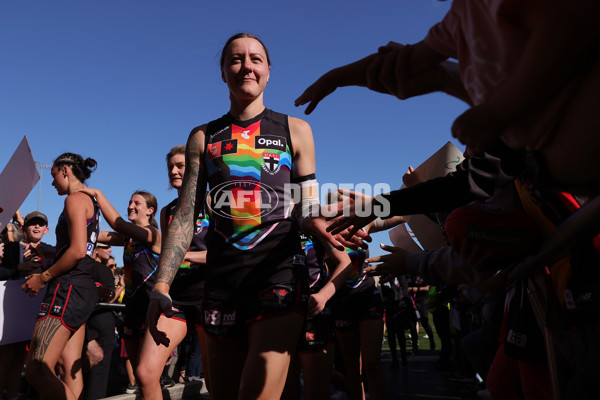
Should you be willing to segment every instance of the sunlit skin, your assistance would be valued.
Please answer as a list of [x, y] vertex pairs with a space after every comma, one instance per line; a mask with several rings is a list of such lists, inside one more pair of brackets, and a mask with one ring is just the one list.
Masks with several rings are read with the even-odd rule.
[[[75, 334], [61, 324], [60, 320], [53, 318], [47, 318], [36, 321], [25, 371], [26, 378], [40, 393], [44, 399], [74, 400], [79, 398], [83, 389], [83, 381], [80, 366], [80, 362], [85, 334], [85, 327], [80, 327]], [[94, 206], [89, 196], [79, 192], [84, 186], [69, 166], [53, 167], [51, 171], [53, 179], [52, 184], [60, 195], [67, 195], [63, 213], [68, 228], [69, 246], [55, 263], [42, 274], [30, 274], [21, 288], [31, 296], [37, 296], [49, 280], [43, 278], [44, 274], [54, 277], [60, 276], [75, 266], [86, 255], [87, 239], [86, 221], [94, 215]], [[29, 229], [37, 236], [48, 229], [37, 224]], [[55, 368], [60, 361], [63, 373], [60, 378], [56, 375]]]
[[66, 178], [66, 174], [64, 170], [65, 167], [59, 170], [57, 167], [52, 167], [51, 174], [53, 178], [52, 185], [57, 191], [58, 195], [63, 195], [67, 194], [68, 182]]
[[[170, 341], [169, 347], [158, 345], [153, 341], [149, 332], [146, 333], [146, 337], [143, 341], [140, 355], [139, 364], [136, 370], [144, 399], [149, 400], [159, 400], [163, 398], [160, 388], [160, 378], [166, 361], [188, 332], [188, 326], [186, 322], [179, 319], [171, 318], [161, 315], [158, 322], [160, 329], [165, 332]], [[170, 185], [177, 191], [179, 197], [185, 171], [185, 153], [174, 153], [167, 161], [167, 171]], [[197, 333], [200, 340], [202, 363], [204, 370], [205, 381], [208, 386], [208, 362], [206, 358], [206, 339], [202, 328], [198, 327]], [[184, 261], [197, 264], [206, 264], [206, 251], [187, 251]], [[168, 226], [166, 207], [161, 210], [160, 217], [162, 230], [164, 235]]]
[[96, 250], [96, 255], [101, 261], [102, 262], [107, 262], [110, 258], [110, 256], [112, 251], [111, 247], [105, 248], [97, 247]]
[[[262, 319], [248, 325], [248, 343], [219, 340], [208, 335], [208, 364], [211, 376], [210, 383], [211, 398], [224, 398], [280, 398], [285, 382], [291, 354], [296, 347], [303, 322], [303, 315], [292, 312], [284, 315]], [[206, 124], [193, 129], [186, 145], [186, 173], [179, 194], [178, 205], [169, 225], [165, 245], [162, 249], [154, 291], [167, 294], [181, 262], [186, 256], [193, 233], [193, 226], [186, 222], [195, 217], [198, 183], [206, 178], [203, 163]], [[270, 76], [269, 62], [266, 50], [257, 39], [245, 37], [239, 37], [229, 43], [223, 51], [221, 75], [229, 90], [230, 106], [229, 113], [235, 120], [248, 121], [256, 117], [266, 109], [263, 100], [264, 91]], [[314, 144], [311, 128], [306, 122], [296, 118], [288, 117], [290, 139], [293, 150], [292, 176], [297, 177], [312, 175], [315, 171]], [[148, 331], [157, 345], [169, 347], [173, 339], [167, 336], [160, 325], [160, 316], [171, 308], [170, 298], [163, 295], [152, 296], [148, 310]], [[351, 265], [348, 257], [343, 248], [319, 223], [326, 223], [321, 217], [303, 218], [303, 225], [310, 232], [329, 243], [348, 259], [342, 264], [342, 270]], [[329, 286], [335, 288], [335, 282], [328, 282]], [[239, 381], [239, 385], [231, 383]]]
[[128, 217], [129, 221], [137, 225], [144, 226], [147, 222], [149, 218], [154, 212], [154, 208], [148, 207], [146, 201], [144, 197], [138, 194], [134, 194], [131, 198], [127, 209]]
[[173, 155], [169, 160], [167, 164], [168, 176], [170, 185], [179, 192], [181, 188], [183, 182], [183, 178], [185, 170], [185, 155], [180, 153]]
[[23, 232], [27, 241], [32, 243], [36, 243], [40, 242], [43, 236], [48, 232], [48, 228], [45, 222], [41, 219], [36, 219], [23, 228]]
[[239, 108], [244, 108], [250, 103], [254, 103], [264, 108], [262, 103], [263, 93], [270, 76], [270, 68], [265, 50], [259, 42], [251, 38], [240, 38], [233, 41], [228, 48], [221, 71], [223, 80], [227, 85], [229, 89], [232, 109], [234, 112]]

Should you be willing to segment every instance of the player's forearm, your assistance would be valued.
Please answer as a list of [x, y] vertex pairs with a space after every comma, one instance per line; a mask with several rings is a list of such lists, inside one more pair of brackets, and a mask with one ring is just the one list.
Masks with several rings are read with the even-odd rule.
[[327, 242], [325, 245], [331, 261], [336, 264], [326, 286], [322, 290], [324, 289], [330, 293], [330, 298], [339, 289], [344, 285], [350, 274], [352, 269], [352, 264], [348, 253], [344, 250], [339, 250], [334, 248]]
[[[193, 227], [190, 222], [186, 224], [183, 214], [180, 218], [174, 217], [169, 226], [168, 235], [160, 256], [159, 263], [158, 273], [156, 281], [156, 286], [164, 285], [170, 287], [174, 277], [186, 254], [193, 235]], [[182, 214], [186, 211], [182, 209]]]
[[189, 261], [190, 263], [197, 264], [206, 264], [206, 251], [190, 251], [186, 253], [185, 257], [185, 261]]
[[325, 74], [325, 76], [331, 84], [331, 85], [336, 87], [353, 86], [367, 86], [367, 78], [366, 74], [368, 66], [374, 58], [378, 56], [378, 54], [372, 54], [364, 58], [354, 62], [334, 69]]

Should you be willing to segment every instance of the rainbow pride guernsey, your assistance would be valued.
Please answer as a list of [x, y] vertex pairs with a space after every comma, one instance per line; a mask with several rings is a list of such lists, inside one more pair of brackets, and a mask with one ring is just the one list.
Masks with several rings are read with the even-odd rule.
[[[204, 160], [211, 198], [212, 218], [214, 222], [210, 227], [207, 235], [208, 249], [207, 286], [211, 277], [228, 281], [231, 290], [236, 290], [241, 285], [266, 279], [277, 270], [293, 267], [285, 260], [294, 254], [301, 253], [298, 231], [290, 216], [291, 209], [286, 190], [291, 179], [292, 159], [292, 149], [287, 115], [265, 109], [262, 113], [247, 121], [237, 121], [229, 113], [207, 125]], [[237, 276], [233, 279], [226, 276], [233, 273]]]
[[123, 253], [126, 298], [130, 298], [135, 296], [139, 293], [144, 293], [149, 294], [154, 284], [155, 277], [155, 273], [157, 269], [159, 255], [151, 250], [146, 243], [135, 240], [132, 238], [128, 238], [125, 243]]
[[311, 236], [310, 237], [301, 232], [300, 233], [301, 245], [306, 257], [306, 264], [308, 272], [308, 282], [311, 293], [316, 293], [327, 283], [329, 276], [329, 272], [325, 262], [325, 250], [318, 240]]
[[367, 275], [364, 270], [368, 265], [365, 261], [369, 256], [368, 249], [366, 250], [360, 248], [356, 250], [348, 248], [345, 248], [350, 258], [352, 264], [352, 268], [349, 276], [345, 283], [345, 287], [342, 288], [339, 293], [339, 297], [346, 295], [350, 295], [364, 291], [376, 285], [373, 277]]

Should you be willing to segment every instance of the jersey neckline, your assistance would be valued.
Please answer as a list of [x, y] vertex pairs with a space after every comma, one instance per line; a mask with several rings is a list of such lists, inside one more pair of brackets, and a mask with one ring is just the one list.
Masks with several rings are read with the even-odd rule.
[[230, 114], [230, 112], [226, 113], [227, 118], [233, 123], [238, 126], [245, 128], [255, 123], [263, 118], [269, 110], [269, 109], [265, 107], [259, 114], [252, 118], [247, 120], [242, 121], [237, 119]]

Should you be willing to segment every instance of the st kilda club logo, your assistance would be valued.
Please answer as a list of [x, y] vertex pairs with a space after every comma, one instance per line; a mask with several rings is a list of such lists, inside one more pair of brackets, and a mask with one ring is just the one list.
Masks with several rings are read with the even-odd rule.
[[280, 152], [286, 152], [286, 140], [282, 137], [269, 135], [255, 136], [255, 148], [268, 150], [262, 154], [263, 162], [262, 169], [269, 174], [272, 175], [276, 174], [280, 168]]

